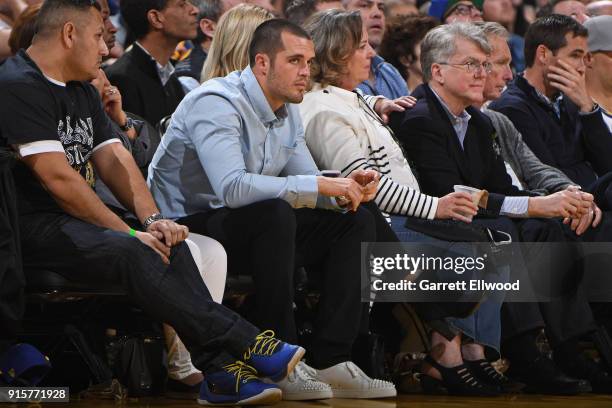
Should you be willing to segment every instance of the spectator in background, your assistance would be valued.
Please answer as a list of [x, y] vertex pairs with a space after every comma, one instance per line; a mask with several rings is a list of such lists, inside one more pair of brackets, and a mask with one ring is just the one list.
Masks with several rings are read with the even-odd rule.
[[170, 59], [178, 43], [183, 40], [195, 38], [197, 33], [197, 8], [186, 0], [121, 0], [121, 13], [131, 31], [137, 40], [125, 54], [106, 70], [108, 77], [112, 84], [118, 87], [123, 97], [124, 109], [145, 119], [155, 127], [161, 119], [172, 114], [185, 94]]
[[[9, 22], [13, 21], [14, 22], [27, 6], [27, 2], [22, 0], [0, 0], [0, 15], [6, 18]], [[0, 61], [12, 54], [9, 45], [9, 39], [11, 32], [11, 25], [5, 21], [5, 19], [0, 18]]]
[[422, 74], [420, 62], [420, 44], [427, 32], [439, 24], [434, 18], [427, 16], [401, 15], [393, 18], [388, 22], [382, 42], [380, 46], [379, 55], [395, 67], [407, 83], [407, 87], [409, 92], [422, 83]]
[[286, 5], [285, 15], [287, 19], [301, 26], [311, 15], [319, 11], [336, 8], [342, 8], [342, 4], [340, 0], [293, 0]]
[[[365, 95], [381, 95], [392, 100], [409, 95], [405, 80], [395, 67], [387, 62], [380, 55], [376, 55], [372, 58], [371, 65], [371, 69], [369, 78], [361, 83], [358, 87]], [[359, 10], [364, 24], [368, 33], [368, 40], [371, 47], [377, 52], [384, 36], [385, 24], [385, 4], [383, 0], [343, 0], [342, 3], [347, 10]]]
[[608, 0], [600, 0], [602, 1], [597, 1], [590, 3], [586, 6], [587, 14], [592, 17], [603, 15], [612, 15], [612, 1]]
[[607, 15], [594, 17], [585, 22], [585, 26], [588, 30], [589, 34], [588, 39], [588, 47], [590, 55], [587, 59], [586, 80], [587, 89], [592, 99], [600, 106], [602, 115], [611, 133], [612, 133], [612, 22], [612, 16]]
[[118, 29], [113, 23], [111, 19], [110, 8], [107, 0], [96, 0], [100, 6], [104, 24], [104, 40], [109, 50], [109, 55], [105, 58], [117, 58], [122, 55], [123, 49], [116, 41]]
[[484, 0], [483, 5], [483, 20], [491, 22], [497, 22], [506, 28], [511, 33], [507, 40], [511, 51], [512, 61], [513, 67], [515, 72], [521, 72], [525, 69], [524, 56], [524, 39], [518, 35], [513, 33], [513, 27], [517, 17], [517, 10], [514, 6], [512, 0]]
[[179, 62], [176, 66], [177, 75], [183, 86], [186, 93], [200, 85], [201, 74], [203, 67], [211, 46], [218, 21], [223, 12], [223, 5], [221, 0], [198, 0], [193, 2], [198, 8], [198, 22], [197, 35], [193, 41], [193, 47], [189, 52], [186, 58]]
[[242, 4], [233, 8], [222, 16], [217, 27], [210, 49], [210, 53], [204, 64], [201, 75], [201, 83], [216, 77], [223, 77], [234, 71], [241, 70], [248, 66], [248, 48], [256, 28], [263, 22], [275, 18], [270, 12], [258, 6], [247, 4]]
[[584, 26], [568, 16], [555, 14], [538, 19], [531, 25], [525, 38], [525, 55], [527, 67], [523, 75], [519, 75], [511, 82], [501, 97], [490, 104], [490, 108], [508, 116], [533, 152], [543, 163], [559, 168], [575, 183], [592, 192], [596, 179], [612, 170], [612, 139], [601, 115], [599, 106], [591, 99], [585, 84], [585, 60], [588, 51], [587, 42], [588, 33]]
[[585, 4], [579, 1], [575, 0], [552, 0], [552, 14], [559, 14], [571, 17], [577, 21], [582, 24], [589, 18]]
[[9, 39], [9, 44], [12, 55], [16, 54], [19, 49], [25, 49], [30, 45], [34, 36], [36, 28], [36, 19], [40, 10], [42, 3], [38, 3], [27, 7], [17, 18], [14, 23], [12, 29]]
[[429, 15], [436, 18], [441, 22], [445, 24], [456, 22], [468, 22], [483, 21], [482, 16], [482, 0], [432, 0], [429, 10]]
[[418, 15], [419, 13], [415, 0], [386, 0], [385, 3], [385, 15], [387, 19], [393, 18], [393, 17], [401, 15]]

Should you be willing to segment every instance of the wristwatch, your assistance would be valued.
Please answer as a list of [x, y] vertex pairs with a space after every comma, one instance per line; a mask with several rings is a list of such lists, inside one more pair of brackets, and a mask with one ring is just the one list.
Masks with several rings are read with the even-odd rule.
[[134, 128], [134, 122], [131, 117], [126, 116], [126, 121], [125, 125], [121, 126], [120, 124], [119, 128], [124, 132], [126, 132]]
[[143, 228], [144, 226], [145, 231], [148, 230], [149, 226], [153, 223], [157, 221], [165, 219], [160, 213], [154, 213], [145, 219], [143, 223]]

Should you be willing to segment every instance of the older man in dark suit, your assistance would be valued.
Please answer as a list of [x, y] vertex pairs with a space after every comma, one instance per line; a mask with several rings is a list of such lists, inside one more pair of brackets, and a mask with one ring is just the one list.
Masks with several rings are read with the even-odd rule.
[[[487, 190], [491, 193], [481, 215], [489, 219], [477, 218], [475, 222], [503, 230], [508, 229], [506, 216], [511, 218], [516, 229], [508, 232], [516, 238], [529, 242], [566, 242], [563, 226], [555, 217], [579, 217], [588, 210], [593, 199], [591, 195], [575, 191], [563, 191], [546, 196], [533, 196], [514, 187], [506, 171], [501, 155], [493, 149], [494, 128], [487, 117], [471, 105], [481, 103], [486, 76], [491, 68], [487, 58], [491, 48], [479, 27], [467, 24], [454, 24], [439, 27], [429, 32], [421, 44], [421, 62], [425, 84], [415, 90], [413, 95], [420, 99], [412, 110], [391, 117], [391, 125], [415, 168], [423, 191], [433, 195], [443, 195], [453, 190], [454, 185], [461, 184]], [[514, 374], [534, 391], [550, 393], [570, 393], [584, 390], [581, 384], [562, 375], [551, 362], [542, 357], [535, 347], [535, 328], [543, 321], [552, 344], [562, 355], [575, 338], [593, 330], [593, 318], [587, 301], [577, 293], [563, 293], [553, 301], [544, 303], [508, 303], [505, 308], [503, 337], [506, 341], [506, 354], [513, 359]], [[574, 255], [573, 249], [567, 244], [562, 254], [570, 264]], [[532, 278], [545, 274], [543, 270], [530, 270]], [[582, 370], [565, 370], [586, 378]], [[566, 274], [573, 277], [578, 271], [569, 269]], [[562, 323], [557, 316], [563, 314], [565, 319]]]

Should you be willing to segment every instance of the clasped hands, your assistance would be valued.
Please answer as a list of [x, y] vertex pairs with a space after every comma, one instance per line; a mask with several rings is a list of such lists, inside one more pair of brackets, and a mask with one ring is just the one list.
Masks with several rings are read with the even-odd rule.
[[317, 176], [318, 190], [320, 194], [331, 197], [335, 197], [339, 206], [355, 212], [361, 203], [370, 201], [375, 198], [379, 183], [379, 173], [373, 170], [356, 170], [345, 178], [334, 178], [321, 176]]

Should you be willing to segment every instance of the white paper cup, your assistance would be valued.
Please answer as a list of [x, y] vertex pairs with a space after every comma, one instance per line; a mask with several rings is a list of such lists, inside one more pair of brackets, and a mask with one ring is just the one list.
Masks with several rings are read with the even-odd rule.
[[[475, 201], [475, 196], [481, 192], [481, 190], [473, 187], [462, 185], [454, 185], [453, 187], [455, 192], [462, 192], [469, 193], [472, 197], [472, 201], [477, 205], [478, 203], [473, 201]], [[474, 218], [472, 214], [464, 214], [466, 213], [462, 214], [471, 220], [470, 221]]]

